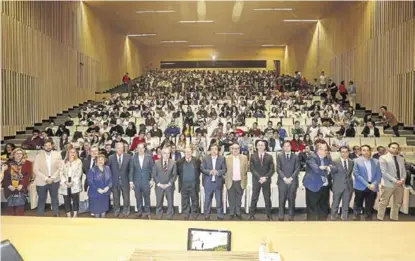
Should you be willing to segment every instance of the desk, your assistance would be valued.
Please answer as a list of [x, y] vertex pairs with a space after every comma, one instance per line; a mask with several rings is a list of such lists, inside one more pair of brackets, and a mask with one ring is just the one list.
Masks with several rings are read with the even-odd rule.
[[234, 251], [226, 252], [228, 251], [218, 252], [192, 251], [165, 251], [157, 250], [159, 251], [149, 250], [140, 250], [138, 248], [130, 259], [130, 261], [146, 261], [150, 260], [157, 261], [214, 261], [258, 261], [258, 252], [248, 252]]
[[415, 222], [261, 222], [210, 221], [138, 220], [80, 218], [76, 219], [44, 217], [15, 217], [3, 216], [1, 222], [1, 239], [9, 239], [21, 254], [25, 261], [125, 261], [131, 258], [136, 249], [146, 250], [179, 251], [186, 251], [188, 228], [219, 229], [232, 231], [232, 240], [231, 247], [232, 251], [240, 251], [257, 252], [263, 237], [267, 240], [270, 252], [279, 252], [284, 261], [373, 261], [414, 261], [413, 244], [415, 237]]

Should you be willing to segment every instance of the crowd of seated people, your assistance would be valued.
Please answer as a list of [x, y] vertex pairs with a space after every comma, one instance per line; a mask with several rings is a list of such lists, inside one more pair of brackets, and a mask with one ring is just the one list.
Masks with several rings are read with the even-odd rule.
[[[44, 131], [34, 130], [32, 136], [23, 142], [22, 148], [28, 150], [44, 150], [36, 157], [34, 167], [35, 183], [39, 188], [39, 206], [44, 205], [48, 191], [53, 199], [59, 192], [65, 196], [65, 210], [68, 216], [76, 216], [79, 208], [79, 191], [73, 186], [82, 186], [81, 190], [87, 191], [88, 186], [96, 188], [89, 196], [95, 200], [90, 208], [95, 217], [104, 217], [109, 208], [107, 198], [112, 190], [114, 198], [114, 214], [120, 215], [119, 199], [122, 194], [125, 203], [129, 201], [125, 184], [135, 191], [137, 202], [144, 200], [144, 206], [138, 205], [139, 217], [143, 206], [148, 217], [148, 190], [154, 186], [156, 191], [158, 214], [164, 197], [171, 203], [172, 182], [177, 175], [187, 175], [182, 186], [187, 182], [195, 182], [197, 178], [187, 177], [189, 170], [197, 170], [204, 175], [203, 181], [211, 185], [210, 197], [214, 195], [219, 198], [213, 175], [221, 180], [229, 168], [227, 160], [223, 162], [217, 172], [211, 162], [213, 153], [216, 163], [222, 156], [231, 155], [239, 157], [239, 162], [255, 160], [255, 154], [261, 162], [257, 167], [263, 172], [261, 156], [263, 152], [282, 154], [290, 152], [298, 159], [299, 169], [307, 171], [309, 159], [316, 153], [321, 144], [331, 145], [328, 149], [335, 152], [340, 152], [349, 146], [347, 138], [357, 137], [356, 126], [366, 125], [360, 135], [367, 137], [380, 137], [379, 130], [368, 115], [362, 120], [355, 117], [355, 106], [347, 106], [348, 94], [344, 85], [340, 88], [323, 74], [310, 85], [297, 71], [294, 76], [276, 74], [272, 71], [229, 72], [225, 71], [156, 71], [147, 73], [134, 81], [132, 92], [125, 96], [115, 92], [108, 101], [88, 105], [80, 110], [77, 119], [67, 118], [64, 124], [56, 127], [52, 121]], [[147, 172], [134, 168], [134, 164], [130, 163], [127, 177], [121, 178], [121, 169], [124, 160], [133, 161], [136, 155], [139, 166], [148, 165]], [[56, 172], [49, 176], [39, 169], [46, 168], [50, 173], [49, 158], [52, 153], [57, 161], [64, 159], [62, 166], [56, 165]], [[9, 143], [6, 147], [6, 157], [9, 162], [22, 162], [16, 156], [14, 145]], [[257, 193], [261, 188], [264, 193], [269, 192], [266, 186], [271, 180], [261, 175], [255, 176], [263, 187], [255, 188]], [[360, 146], [346, 156], [351, 159], [360, 157]], [[173, 179], [156, 181], [159, 172], [168, 174]], [[82, 167], [75, 170], [70, 163], [80, 160]], [[232, 191], [233, 201], [237, 206], [239, 192]], [[166, 158], [177, 162], [181, 159], [186, 161], [176, 165], [165, 162]], [[193, 194], [189, 193], [182, 202], [193, 202]], [[135, 179], [136, 174], [147, 181], [145, 186]], [[183, 205], [186, 212], [199, 206]], [[87, 176], [84, 184], [71, 178], [81, 179], [82, 175]], [[58, 202], [54, 199], [52, 206], [55, 216]], [[350, 94], [355, 94], [355, 87], [350, 80]], [[238, 212], [237, 207], [231, 216], [240, 217], [240, 206]], [[281, 184], [290, 185], [292, 181], [283, 179]], [[43, 215], [44, 207], [38, 207], [38, 214]], [[243, 181], [239, 175], [240, 186], [244, 189]], [[144, 162], [148, 155], [152, 164]], [[129, 210], [123, 210], [124, 217], [129, 214]], [[378, 148], [378, 157], [382, 156], [382, 150]], [[187, 160], [193, 163], [191, 168], [186, 164]], [[341, 90], [339, 94], [342, 98], [337, 98], [337, 89]], [[317, 94], [322, 99], [312, 100]], [[60, 140], [54, 145], [52, 138]], [[36, 182], [40, 176], [46, 180]], [[113, 163], [105, 165], [105, 159]], [[111, 180], [111, 175], [120, 178]], [[211, 213], [208, 207], [204, 213]], [[58, 152], [51, 149], [52, 144]], [[5, 167], [4, 173], [11, 167]], [[168, 216], [172, 214], [169, 207]], [[219, 212], [218, 219], [223, 218]], [[285, 195], [291, 201], [292, 197]], [[256, 206], [256, 201], [250, 204]]]

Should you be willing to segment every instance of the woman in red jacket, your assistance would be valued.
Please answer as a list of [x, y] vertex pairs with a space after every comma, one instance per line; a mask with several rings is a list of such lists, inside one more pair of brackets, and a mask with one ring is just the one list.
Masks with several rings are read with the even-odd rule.
[[294, 134], [293, 139], [290, 141], [291, 147], [292, 152], [302, 152], [305, 148], [305, 146], [301, 140], [298, 134]]
[[347, 91], [344, 81], [341, 81], [341, 82], [338, 88], [339, 92], [342, 97], [342, 101], [344, 105], [345, 102], [347, 97]]
[[7, 200], [8, 210], [7, 212], [11, 215], [22, 216], [24, 215], [24, 208], [26, 201], [26, 197], [28, 193], [28, 186], [30, 185], [30, 181], [32, 177], [32, 162], [27, 159], [27, 154], [22, 148], [18, 148], [12, 151], [12, 159], [2, 167], [2, 171], [4, 175], [4, 178], [2, 184], [4, 191], [4, 195]]

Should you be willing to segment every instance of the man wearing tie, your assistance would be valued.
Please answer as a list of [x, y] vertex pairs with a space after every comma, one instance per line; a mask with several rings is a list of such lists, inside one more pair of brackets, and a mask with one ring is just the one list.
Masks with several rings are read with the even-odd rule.
[[112, 184], [114, 215], [115, 218], [119, 217], [121, 209], [120, 204], [120, 197], [122, 191], [123, 203], [123, 213], [121, 217], [123, 218], [128, 216], [130, 212], [130, 197], [129, 176], [129, 172], [131, 156], [125, 153], [123, 153], [124, 149], [124, 144], [120, 142], [115, 144], [115, 148], [116, 154], [110, 156], [107, 163], [111, 170], [112, 176]]
[[243, 193], [246, 188], [247, 183], [248, 161], [247, 156], [240, 154], [240, 146], [236, 143], [230, 147], [231, 151], [231, 155], [227, 156], [226, 159], [227, 172], [225, 176], [225, 184], [228, 191], [229, 209], [229, 213], [232, 221], [235, 217], [240, 220], [242, 219], [241, 212], [242, 199]]
[[99, 151], [97, 146], [93, 146], [89, 149], [90, 151], [90, 152], [88, 156], [83, 160], [83, 172], [85, 175], [84, 191], [86, 192], [88, 188], [87, 175], [90, 169], [96, 165], [96, 158], [98, 155], [98, 153]]
[[192, 156], [192, 149], [189, 147], [185, 147], [185, 157], [180, 159], [176, 162], [177, 168], [179, 191], [181, 195], [182, 212], [185, 220], [188, 220], [191, 213], [192, 213], [192, 218], [196, 219], [199, 213], [199, 200], [200, 184], [201, 162], [198, 158]]
[[342, 200], [342, 211], [341, 218], [344, 222], [348, 220], [348, 214], [349, 204], [353, 191], [353, 182], [352, 175], [353, 171], [354, 163], [349, 157], [349, 150], [347, 146], [342, 146], [344, 147], [340, 147], [340, 159], [333, 161], [333, 167], [331, 171], [333, 182], [332, 188], [333, 194], [333, 201], [331, 207], [331, 220], [336, 220], [338, 215], [338, 210], [340, 202]]
[[328, 175], [331, 170], [331, 160], [328, 156], [328, 145], [325, 143], [316, 143], [316, 153], [309, 157], [306, 164], [306, 172], [303, 180], [303, 184], [306, 189], [307, 220], [317, 220], [324, 221], [327, 219], [329, 203], [329, 188]]
[[170, 146], [171, 150], [171, 159], [176, 162], [177, 161], [182, 157], [182, 156], [180, 152], [176, 150], [176, 145], [172, 145]]
[[279, 196], [279, 220], [284, 222], [284, 212], [287, 199], [288, 197], [288, 207], [289, 221], [293, 221], [295, 213], [295, 204], [296, 196], [298, 185], [298, 175], [301, 167], [300, 160], [298, 156], [291, 152], [291, 146], [290, 141], [284, 141], [283, 146], [283, 152], [279, 153], [277, 157], [277, 167], [278, 181], [277, 181]]
[[366, 221], [371, 221], [372, 219], [374, 202], [376, 200], [379, 183], [381, 179], [381, 172], [379, 162], [371, 157], [371, 147], [368, 145], [362, 145], [361, 148], [361, 157], [354, 159], [354, 169], [353, 173], [354, 177], [354, 187], [355, 195], [353, 211], [353, 220], [360, 220], [360, 217], [363, 206], [363, 200], [365, 204], [365, 208], [364, 212]]
[[379, 158], [379, 162], [382, 175], [382, 182], [380, 188], [380, 201], [378, 209], [377, 219], [382, 221], [384, 218], [385, 212], [390, 200], [390, 199], [393, 194], [393, 202], [391, 206], [390, 219], [397, 221], [399, 218], [399, 210], [403, 200], [403, 196], [405, 180], [407, 175], [405, 165], [404, 159], [399, 155], [399, 143], [393, 142], [388, 145], [389, 149], [389, 152]]
[[274, 173], [274, 164], [272, 156], [265, 152], [266, 146], [265, 142], [259, 141], [257, 144], [257, 152], [252, 155], [250, 161], [250, 170], [252, 174], [252, 194], [250, 210], [250, 220], [254, 220], [256, 211], [257, 204], [261, 190], [262, 189], [263, 194], [265, 203], [266, 213], [268, 220], [270, 221], [272, 220], [271, 209], [271, 178]]
[[149, 219], [151, 218], [150, 213], [150, 191], [153, 184], [151, 174], [153, 167], [154, 163], [151, 155], [145, 153], [145, 143], [139, 143], [136, 148], [136, 154], [132, 157], [129, 170], [129, 179], [130, 189], [134, 190], [137, 206], [137, 212], [138, 218], [142, 218], [143, 204], [143, 198], [144, 200], [144, 215]]
[[160, 159], [156, 161], [152, 169], [152, 176], [155, 181], [156, 185], [155, 189], [157, 202], [156, 207], [156, 217], [161, 220], [163, 213], [163, 202], [165, 196], [168, 203], [167, 218], [172, 219], [174, 213], [173, 200], [173, 195], [175, 186], [175, 182], [177, 174], [177, 170], [175, 162], [171, 160], [169, 160], [170, 156], [170, 148], [164, 148]]
[[203, 183], [205, 194], [205, 201], [204, 210], [205, 220], [209, 220], [210, 216], [212, 203], [212, 198], [215, 194], [217, 217], [218, 220], [223, 220], [224, 215], [223, 213], [222, 200], [223, 180], [223, 176], [226, 172], [226, 165], [224, 157], [218, 156], [219, 150], [219, 145], [213, 144], [210, 149], [210, 155], [205, 156], [201, 166], [201, 170], [204, 176], [203, 179]]

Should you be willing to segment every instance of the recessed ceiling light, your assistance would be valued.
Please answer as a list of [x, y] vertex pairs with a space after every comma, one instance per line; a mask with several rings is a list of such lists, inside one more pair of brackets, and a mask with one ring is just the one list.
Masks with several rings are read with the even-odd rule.
[[283, 22], [318, 22], [318, 20], [316, 19], [287, 19], [283, 20]]
[[190, 20], [191, 21], [185, 20], [181, 21], [178, 22], [180, 23], [184, 23], [188, 24], [197, 23], [214, 23], [214, 21], [212, 20], [198, 20], [194, 21]]
[[205, 44], [207, 45], [199, 44], [201, 45], [189, 45], [189, 47], [195, 48], [208, 47], [212, 47], [215, 45], [209, 45]]
[[292, 8], [256, 8], [252, 10], [256, 11], [291, 11], [294, 9]]
[[172, 13], [177, 11], [173, 10], [142, 10], [140, 11], [136, 11], [137, 14], [152, 13]]
[[218, 35], [244, 35], [244, 33], [230, 32], [225, 32], [221, 33], [215, 33]]
[[146, 34], [130, 34], [126, 36], [129, 37], [146, 37], [151, 36], [155, 36], [158, 34], [148, 33]]
[[189, 41], [183, 40], [166, 40], [162, 41], [159, 42], [163, 43], [186, 43]]
[[260, 46], [264, 47], [284, 47], [287, 45], [279, 44], [264, 44]]

